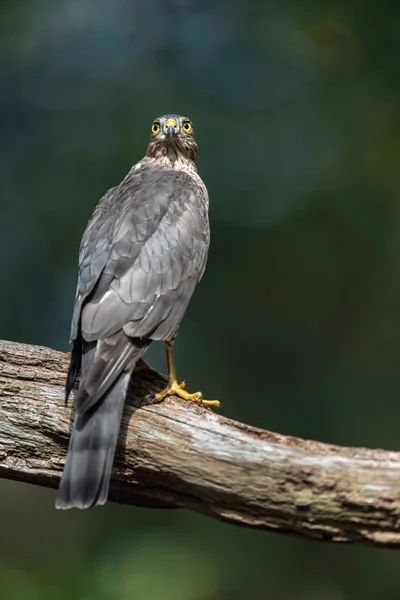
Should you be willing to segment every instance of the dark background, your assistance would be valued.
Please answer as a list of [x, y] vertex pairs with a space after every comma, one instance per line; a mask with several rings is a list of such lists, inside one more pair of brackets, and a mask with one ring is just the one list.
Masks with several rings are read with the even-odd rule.
[[[165, 112], [179, 112], [192, 118], [200, 147], [198, 168], [210, 191], [212, 244], [207, 272], [186, 315], [176, 347], [178, 374], [207, 397], [222, 399], [226, 415], [260, 427], [334, 443], [398, 449], [400, 440], [400, 170], [400, 6], [398, 1], [346, 0], [231, 0], [217, 1], [53, 0], [29, 2], [2, 1], [0, 5], [0, 256], [0, 338], [67, 350], [79, 241], [94, 206], [105, 190], [118, 183], [144, 152], [153, 118]], [[400, 599], [400, 557], [397, 552], [318, 544], [267, 533], [234, 528], [195, 514], [144, 510], [113, 505], [91, 511], [60, 513], [53, 509], [56, 492], [2, 481], [0, 485], [0, 595], [7, 600], [95, 600], [236, 600], [259, 599], [341, 600]], [[158, 347], [148, 355], [153, 365], [165, 371], [163, 349]]]

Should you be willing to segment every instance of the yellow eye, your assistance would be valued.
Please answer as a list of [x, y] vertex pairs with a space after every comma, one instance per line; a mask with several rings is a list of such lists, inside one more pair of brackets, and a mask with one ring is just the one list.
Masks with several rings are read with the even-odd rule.
[[190, 122], [184, 122], [182, 126], [183, 130], [187, 133], [190, 133], [192, 130], [192, 126]]
[[160, 130], [160, 125], [158, 123], [154, 122], [152, 126], [152, 130], [151, 128], [153, 134], [157, 134]]

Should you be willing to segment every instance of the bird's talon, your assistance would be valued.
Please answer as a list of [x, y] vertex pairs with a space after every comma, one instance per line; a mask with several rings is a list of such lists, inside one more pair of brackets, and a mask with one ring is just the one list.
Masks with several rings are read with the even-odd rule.
[[220, 408], [220, 402], [215, 400], [204, 400], [201, 392], [190, 393], [185, 390], [186, 382], [179, 383], [176, 381], [172, 381], [174, 382], [169, 382], [167, 386], [161, 392], [157, 393], [154, 397], [154, 402], [160, 402], [168, 396], [177, 396], [182, 399], [187, 401], [191, 401], [201, 405], [204, 407], [209, 407]]

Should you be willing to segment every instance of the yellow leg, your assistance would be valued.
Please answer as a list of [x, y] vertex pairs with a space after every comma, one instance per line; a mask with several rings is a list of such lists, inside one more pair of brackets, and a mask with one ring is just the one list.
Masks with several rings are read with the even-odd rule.
[[191, 401], [206, 407], [213, 407], [220, 408], [220, 402], [216, 400], [203, 400], [201, 392], [196, 392], [191, 394], [187, 392], [177, 380], [173, 354], [173, 342], [166, 342], [166, 350], [168, 370], [168, 384], [164, 389], [155, 396], [155, 401], [159, 402], [169, 395], [175, 395], [185, 400]]

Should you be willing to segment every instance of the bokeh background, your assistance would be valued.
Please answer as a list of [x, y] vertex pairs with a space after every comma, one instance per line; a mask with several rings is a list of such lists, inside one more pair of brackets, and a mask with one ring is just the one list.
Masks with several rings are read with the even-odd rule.
[[[400, 448], [400, 4], [393, 0], [218, 0], [37, 0], [33, 2], [2, 1], [0, 5], [0, 338], [67, 349], [79, 240], [94, 206], [105, 190], [116, 184], [144, 153], [152, 118], [166, 112], [179, 112], [192, 117], [200, 147], [198, 168], [210, 191], [212, 242], [208, 269], [185, 318], [176, 348], [179, 375], [207, 396], [222, 399], [226, 415], [267, 429], [342, 444]], [[112, 505], [94, 511], [59, 513], [52, 508], [56, 492], [0, 481], [0, 594], [3, 599], [150, 600], [219, 600], [276, 599], [325, 600], [400, 599], [400, 558], [396, 552], [321, 544], [231, 527], [191, 513], [155, 511]], [[163, 349], [151, 349], [151, 364], [165, 371]]]

